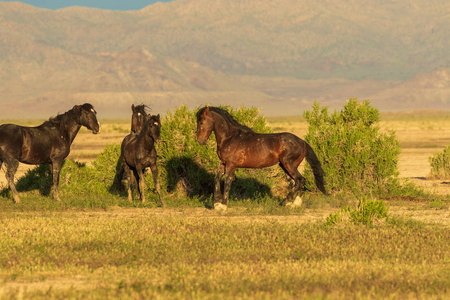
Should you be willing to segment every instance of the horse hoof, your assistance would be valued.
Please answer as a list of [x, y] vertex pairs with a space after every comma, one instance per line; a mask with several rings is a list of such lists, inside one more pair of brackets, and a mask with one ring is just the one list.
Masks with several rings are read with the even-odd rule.
[[214, 209], [218, 211], [226, 211], [227, 209], [227, 205], [223, 205], [222, 203], [214, 203]]
[[294, 200], [293, 202], [286, 203], [286, 206], [289, 207], [300, 207], [302, 204], [302, 200], [298, 195]]

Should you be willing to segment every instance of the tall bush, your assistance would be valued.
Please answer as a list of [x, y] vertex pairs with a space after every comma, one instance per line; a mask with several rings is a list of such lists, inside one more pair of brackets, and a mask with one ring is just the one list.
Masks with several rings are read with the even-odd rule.
[[[387, 133], [381, 133], [378, 124], [380, 118], [378, 110], [370, 105], [368, 100], [359, 103], [357, 99], [350, 99], [341, 111], [336, 111], [330, 114], [327, 107], [321, 107], [318, 103], [314, 104], [312, 110], [304, 112], [304, 117], [309, 125], [305, 140], [312, 146], [323, 166], [326, 176], [327, 189], [337, 192], [370, 193], [382, 193], [398, 184], [398, 156], [400, 152], [400, 144], [394, 132]], [[305, 173], [308, 178], [312, 178], [312, 173], [308, 168]]]

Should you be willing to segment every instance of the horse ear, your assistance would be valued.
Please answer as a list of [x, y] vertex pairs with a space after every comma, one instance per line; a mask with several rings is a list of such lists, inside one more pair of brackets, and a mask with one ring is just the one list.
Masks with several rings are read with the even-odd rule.
[[160, 114], [157, 115], [158, 120], [160, 120]]
[[205, 110], [203, 111], [203, 115], [205, 115], [209, 113], [209, 106], [206, 106]]
[[131, 108], [134, 114], [135, 110], [135, 106], [136, 105], [132, 104]]

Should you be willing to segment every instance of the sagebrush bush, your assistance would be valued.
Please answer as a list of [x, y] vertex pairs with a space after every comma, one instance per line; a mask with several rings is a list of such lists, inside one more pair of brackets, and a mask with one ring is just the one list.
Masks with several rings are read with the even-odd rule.
[[431, 167], [430, 173], [429, 177], [435, 179], [449, 179], [450, 177], [450, 145], [441, 151], [437, 152], [433, 155], [433, 156], [429, 158], [429, 160]]
[[[400, 144], [393, 131], [388, 134], [379, 132], [379, 111], [370, 105], [368, 100], [359, 103], [357, 99], [350, 99], [341, 111], [336, 111], [332, 114], [328, 114], [328, 107], [320, 107], [319, 103], [314, 104], [312, 110], [304, 112], [304, 117], [308, 123], [308, 132], [305, 139], [313, 148], [321, 162], [326, 175], [325, 179], [327, 186], [327, 190], [338, 192], [346, 192], [350, 191], [356, 194], [365, 193], [384, 193], [398, 186], [398, 157], [400, 153]], [[312, 173], [308, 167], [304, 175], [312, 181]]]

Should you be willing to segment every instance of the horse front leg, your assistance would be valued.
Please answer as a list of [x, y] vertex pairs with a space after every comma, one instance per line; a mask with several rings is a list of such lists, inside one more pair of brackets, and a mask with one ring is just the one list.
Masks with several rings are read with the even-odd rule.
[[53, 199], [59, 202], [62, 200], [59, 197], [58, 193], [59, 177], [62, 164], [62, 161], [53, 161], [51, 165], [52, 169], [53, 185]]
[[224, 185], [223, 198], [221, 202], [218, 202], [214, 203], [214, 208], [218, 210], [226, 210], [228, 206], [228, 203], [229, 193], [231, 186], [232, 181], [233, 183], [234, 177], [235, 167], [231, 167], [227, 166], [225, 168], [225, 180]]
[[224, 173], [225, 169], [225, 168], [224, 164], [220, 163], [218, 170], [215, 177], [214, 197], [214, 206], [216, 206], [216, 203], [221, 203], [223, 199], [221, 189], [221, 179]]
[[232, 167], [228, 166], [226, 169], [225, 175], [224, 192], [223, 196], [223, 200], [222, 204], [226, 206], [227, 207], [228, 205], [229, 193], [231, 186], [231, 184], [234, 180], [235, 167], [234, 166]]
[[143, 173], [143, 169], [140, 165], [139, 167], [136, 167], [137, 175], [138, 173], [139, 182], [138, 187], [139, 185], [139, 190], [140, 198], [142, 203], [145, 203], [145, 192], [146, 186]]
[[[5, 161], [6, 169], [5, 173], [8, 184], [13, 194], [13, 198], [15, 203], [20, 203], [21, 201], [18, 193], [15, 186], [14, 180], [14, 176], [18, 168], [19, 162], [13, 159], [9, 161]], [[1, 163], [0, 166], [1, 168]]]
[[162, 207], [165, 207], [165, 204], [161, 196], [160, 187], [158, 180], [158, 169], [156, 163], [150, 166], [151, 169], [154, 182], [154, 185], [160, 201]]

